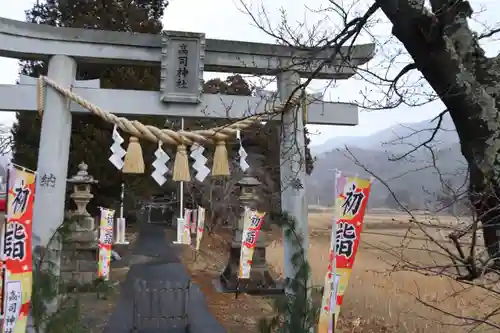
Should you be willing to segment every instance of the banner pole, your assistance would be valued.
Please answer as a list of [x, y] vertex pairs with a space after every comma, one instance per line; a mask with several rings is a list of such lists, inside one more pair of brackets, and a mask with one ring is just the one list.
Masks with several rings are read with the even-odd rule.
[[335, 169], [334, 184], [334, 191], [335, 195], [334, 204], [334, 212], [332, 230], [332, 245], [333, 249], [332, 262], [332, 272], [331, 291], [330, 306], [330, 310], [332, 314], [332, 332], [335, 333], [335, 328], [336, 326], [335, 319], [337, 292], [336, 288], [337, 288], [336, 282], [337, 278], [337, 266], [336, 262], [337, 250], [337, 224], [339, 216], [339, 213], [337, 205], [337, 198], [339, 194], [338, 188], [338, 180], [340, 177], [340, 173], [338, 169]]

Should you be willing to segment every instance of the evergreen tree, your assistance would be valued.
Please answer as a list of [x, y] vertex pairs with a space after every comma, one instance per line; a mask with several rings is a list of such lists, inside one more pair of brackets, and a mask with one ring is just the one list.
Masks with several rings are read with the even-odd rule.
[[[162, 29], [161, 17], [167, 4], [167, 0], [145, 1], [107, 0], [94, 1], [82, 0], [47, 0], [36, 4], [25, 13], [28, 22], [55, 26], [159, 34]], [[69, 175], [75, 174], [79, 162], [85, 161], [89, 166], [89, 172], [100, 181], [92, 207], [99, 205], [111, 207], [118, 201], [121, 181], [125, 181], [129, 188], [135, 188], [134, 194], [144, 196], [153, 188], [150, 177], [128, 175], [124, 177], [109, 161], [112, 125], [90, 114], [73, 114], [72, 131], [69, 164]], [[101, 88], [159, 90], [160, 74], [158, 70], [145, 67], [119, 67], [95, 64], [78, 64], [77, 79], [101, 79]], [[14, 162], [36, 170], [41, 121], [37, 114], [25, 112], [17, 114], [17, 120], [12, 131], [15, 142], [13, 152]], [[47, 73], [47, 62], [24, 62], [20, 73], [36, 77]], [[153, 156], [154, 145], [142, 141], [146, 168], [150, 168]], [[162, 127], [166, 119], [159, 117], [141, 117], [137, 118], [145, 123]]]

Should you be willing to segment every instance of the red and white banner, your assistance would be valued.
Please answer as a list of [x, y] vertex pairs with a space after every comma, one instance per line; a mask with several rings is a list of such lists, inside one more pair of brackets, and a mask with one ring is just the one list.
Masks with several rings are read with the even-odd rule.
[[4, 315], [2, 333], [24, 333], [26, 330], [32, 292], [32, 229], [33, 207], [35, 192], [35, 173], [19, 166], [12, 166], [8, 171], [7, 222], [3, 229], [2, 257], [4, 261], [2, 265], [5, 271], [3, 287], [3, 305]]
[[204, 231], [205, 215], [205, 208], [199, 207], [198, 206], [197, 217], [197, 224], [196, 243], [196, 250], [199, 251]]
[[240, 255], [240, 267], [238, 277], [241, 279], [246, 279], [250, 278], [250, 274], [253, 258], [253, 256], [260, 230], [264, 221], [265, 214], [245, 207], [245, 210], [243, 218], [244, 219], [244, 223], [242, 238], [242, 243]]
[[100, 225], [99, 248], [98, 273], [98, 277], [104, 280], [109, 280], [110, 274], [110, 267], [113, 238], [114, 217], [115, 211], [111, 209], [103, 208], [101, 207]]
[[190, 223], [191, 225], [191, 219], [192, 211], [189, 209], [185, 209], [184, 216], [184, 220], [183, 218], [184, 224], [182, 238], [182, 244], [191, 245], [191, 228]]
[[[337, 322], [345, 291], [348, 285], [360, 241], [364, 218], [372, 184], [372, 180], [358, 177], [351, 177], [338, 172], [336, 174], [334, 192], [335, 190], [334, 214], [332, 222], [332, 226], [331, 245], [329, 251], [328, 269], [325, 278], [325, 283], [319, 322], [318, 333], [329, 333], [333, 332]], [[335, 322], [331, 319], [335, 313]]]

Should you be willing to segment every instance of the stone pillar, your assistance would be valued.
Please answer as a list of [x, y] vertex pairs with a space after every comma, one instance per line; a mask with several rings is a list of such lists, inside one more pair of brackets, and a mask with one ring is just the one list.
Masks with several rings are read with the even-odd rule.
[[[223, 292], [242, 292], [252, 294], [267, 294], [280, 293], [281, 289], [279, 289], [270, 274], [266, 259], [266, 248], [269, 243], [267, 239], [266, 231], [270, 230], [270, 225], [269, 221], [265, 221], [259, 235], [253, 257], [253, 261], [250, 275], [250, 279], [243, 279], [238, 282], [238, 276], [241, 247], [244, 221], [242, 216], [238, 220], [233, 222], [233, 234], [229, 258], [228, 262], [217, 283]], [[247, 207], [258, 210], [259, 206], [258, 186], [261, 184], [256, 178], [245, 176], [238, 184], [240, 188], [240, 199], [241, 207]]]
[[[283, 114], [280, 135], [280, 164], [281, 186], [281, 203], [282, 211], [286, 211], [297, 220], [297, 231], [302, 237], [302, 246], [305, 250], [307, 256], [308, 244], [308, 220], [305, 183], [306, 174], [305, 169], [305, 153], [304, 128], [302, 108], [298, 107], [290, 108]], [[290, 71], [280, 73], [277, 77], [278, 90], [281, 101], [286, 102], [300, 82], [300, 74]], [[292, 278], [296, 275], [292, 262], [292, 256], [298, 250], [289, 242], [288, 242], [284, 234], [284, 270], [285, 278]]]
[[79, 170], [76, 175], [69, 179], [68, 183], [73, 185], [73, 192], [69, 197], [75, 202], [77, 209], [68, 214], [70, 234], [68, 238], [63, 240], [63, 245], [61, 271], [61, 276], [64, 282], [68, 284], [89, 284], [97, 278], [98, 236], [93, 217], [87, 211], [87, 205], [93, 197], [90, 187], [98, 182], [87, 172], [88, 166], [83, 162], [78, 166]]
[[[66, 189], [66, 183], [69, 155], [72, 120], [68, 100], [53, 89], [48, 88], [45, 95], [44, 111], [42, 121], [37, 166], [36, 200], [34, 202], [34, 207], [32, 231], [32, 246], [34, 250], [34, 264], [37, 265], [42, 254], [47, 267], [56, 278], [60, 275], [61, 255], [61, 244], [58, 237], [55, 233], [64, 220], [64, 212]], [[61, 86], [70, 90], [75, 80], [77, 65], [75, 60], [69, 57], [61, 55], [55, 55], [49, 60], [48, 69], [48, 77], [57, 82]], [[57, 310], [58, 301], [56, 297], [51, 303], [46, 304], [48, 312]], [[31, 315], [28, 319], [28, 333], [34, 332]]]
[[[66, 187], [71, 131], [71, 116], [68, 100], [53, 89], [48, 88], [45, 97], [44, 110], [42, 122], [37, 168], [37, 188], [36, 199], [34, 203], [33, 232], [33, 245], [45, 247], [58, 228], [63, 222]], [[66, 56], [57, 55], [50, 58], [48, 69], [48, 76], [62, 87], [71, 89], [76, 76], [77, 65], [75, 60]]]

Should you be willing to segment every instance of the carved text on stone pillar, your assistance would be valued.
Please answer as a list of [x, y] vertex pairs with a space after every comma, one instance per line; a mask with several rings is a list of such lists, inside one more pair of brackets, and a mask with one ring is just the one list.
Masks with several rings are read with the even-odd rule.
[[178, 58], [178, 64], [179, 66], [177, 72], [176, 79], [176, 84], [177, 88], [188, 88], [187, 75], [188, 77], [189, 72], [188, 68], [189, 52], [187, 46], [187, 44], [183, 43], [179, 45]]
[[56, 184], [57, 179], [53, 173], [45, 173], [47, 174], [43, 174], [40, 179], [40, 183], [39, 183], [41, 187], [49, 187], [54, 188]]
[[166, 103], [185, 103], [196, 104], [200, 102], [202, 91], [202, 86], [205, 46], [205, 39], [204, 34], [183, 32], [165, 32], [162, 39], [161, 81], [161, 100]]

